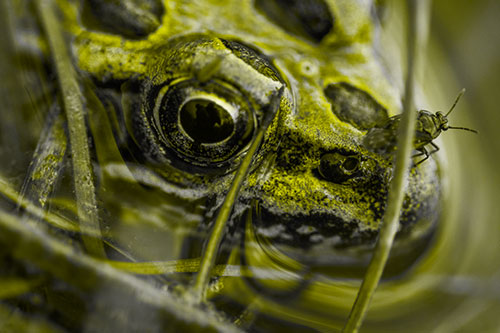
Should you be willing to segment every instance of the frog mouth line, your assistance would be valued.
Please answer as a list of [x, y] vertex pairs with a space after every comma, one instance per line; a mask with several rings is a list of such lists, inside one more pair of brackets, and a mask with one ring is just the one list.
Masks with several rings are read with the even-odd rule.
[[280, 212], [276, 212], [259, 203], [255, 208], [254, 221], [256, 229], [256, 234], [264, 237], [278, 244], [296, 247], [304, 250], [308, 250], [321, 243], [328, 242], [332, 248], [340, 249], [361, 245], [371, 247], [378, 233], [374, 229], [359, 230], [357, 221], [348, 221], [334, 214], [319, 212], [313, 212], [307, 215], [302, 213], [293, 214]]
[[[274, 213], [262, 204], [254, 203], [252, 224], [254, 228], [255, 237], [260, 246], [270, 246], [302, 264], [309, 266], [311, 270], [341, 278], [362, 278], [369, 263], [378, 233], [378, 231], [372, 229], [360, 231], [355, 221], [347, 222], [341, 218], [332, 214], [323, 213], [301, 214], [292, 214]], [[434, 239], [434, 228], [417, 239], [407, 239], [403, 236], [396, 239], [383, 277], [390, 278], [404, 274], [424, 256]]]

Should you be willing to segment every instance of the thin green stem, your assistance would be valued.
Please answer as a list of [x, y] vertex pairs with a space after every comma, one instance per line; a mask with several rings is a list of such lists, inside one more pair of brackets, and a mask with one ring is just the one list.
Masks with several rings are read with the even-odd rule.
[[230, 188], [220, 209], [216, 219], [215, 224], [201, 262], [200, 270], [197, 276], [193, 290], [194, 302], [198, 303], [206, 299], [206, 291], [211, 272], [216, 258], [217, 253], [223, 234], [226, 223], [229, 218], [241, 187], [249, 171], [254, 156], [259, 148], [268, 127], [274, 118], [274, 116], [279, 108], [280, 101], [284, 90], [283, 86], [280, 90], [272, 94], [266, 110], [264, 119], [255, 136], [247, 152], [236, 173]]
[[24, 198], [37, 203], [43, 208], [47, 209], [46, 204], [55, 188], [56, 184], [61, 172], [67, 145], [67, 137], [64, 130], [64, 117], [60, 112], [58, 107], [53, 107], [49, 112], [45, 126], [40, 139], [33, 155], [28, 174], [26, 176], [20, 192], [19, 204], [21, 204]]
[[[24, 213], [30, 214], [37, 219], [44, 220], [52, 226], [64, 230], [78, 233], [79, 229], [75, 222], [57, 214], [48, 212], [31, 201], [21, 196], [19, 192], [15, 190], [13, 186], [0, 175], [0, 196], [2, 196], [14, 203], [18, 207], [26, 211]], [[91, 235], [96, 236], [96, 232], [92, 231]]]
[[71, 150], [76, 197], [80, 227], [83, 233], [82, 238], [88, 252], [97, 257], [105, 257], [103, 244], [99, 237], [90, 237], [86, 236], [89, 230], [95, 231], [99, 229], [98, 215], [88, 142], [87, 131], [85, 123], [84, 112], [80, 89], [57, 15], [56, 15], [53, 1], [48, 0], [35, 2], [43, 24], [54, 60], [57, 73], [69, 130], [69, 137], [71, 145]]
[[43, 276], [35, 279], [31, 278], [13, 277], [2, 277], [0, 280], [0, 300], [2, 300], [17, 297], [27, 293], [31, 291], [35, 288], [40, 286], [44, 281], [45, 283]]
[[398, 229], [400, 213], [404, 196], [404, 187], [407, 182], [411, 158], [416, 119], [416, 114], [413, 110], [414, 106], [414, 91], [417, 53], [419, 49], [419, 44], [423, 44], [424, 36], [418, 35], [423, 32], [422, 25], [428, 16], [426, 1], [418, 0], [408, 0], [409, 19], [408, 40], [408, 62], [402, 118], [399, 130], [394, 176], [391, 182], [388, 197], [388, 204], [383, 218], [378, 240], [370, 263], [345, 326], [342, 332], [357, 332], [361, 325], [366, 314], [371, 299], [379, 282], [390, 252], [395, 235]]

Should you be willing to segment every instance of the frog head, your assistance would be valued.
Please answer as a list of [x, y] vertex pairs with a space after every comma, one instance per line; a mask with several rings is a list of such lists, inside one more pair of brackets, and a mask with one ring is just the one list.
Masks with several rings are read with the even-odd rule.
[[[114, 111], [110, 127], [116, 142], [114, 153], [125, 161], [127, 176], [162, 191], [161, 195], [144, 194], [144, 200], [130, 197], [129, 205], [165, 206], [164, 200], [179, 200], [184, 203], [203, 202], [205, 226], [219, 206], [252, 139], [261, 123], [273, 92], [285, 86], [279, 110], [267, 132], [242, 189], [231, 222], [231, 232], [246, 230], [239, 221], [244, 211], [253, 210], [251, 229], [257, 239], [263, 239], [287, 254], [308, 262], [334, 262], [338, 251], [373, 248], [384, 212], [393, 165], [390, 161], [364, 148], [361, 142], [368, 129], [396, 114], [400, 106], [397, 84], [386, 75], [384, 63], [375, 56], [371, 7], [360, 1], [347, 6], [345, 1], [329, 2], [313, 1], [302, 10], [296, 0], [290, 11], [285, 11], [281, 1], [228, 1], [216, 7], [211, 1], [167, 1], [157, 29], [133, 40], [118, 29], [113, 33], [104, 32], [75, 23], [74, 56], [81, 72], [90, 77], [98, 98]], [[426, 242], [439, 216], [440, 186], [439, 165], [433, 160], [412, 169], [407, 187], [399, 234], [404, 253]], [[226, 18], [219, 21], [217, 11]], [[107, 193], [116, 191], [111, 184]], [[298, 23], [290, 26], [286, 19]], [[209, 9], [213, 15], [203, 15]]]

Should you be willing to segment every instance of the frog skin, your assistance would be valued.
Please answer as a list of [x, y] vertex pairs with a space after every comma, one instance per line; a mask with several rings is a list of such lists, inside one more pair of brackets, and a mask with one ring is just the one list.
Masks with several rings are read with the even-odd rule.
[[[205, 221], [212, 217], [230, 185], [233, 176], [263, 116], [262, 111], [269, 101], [269, 96], [283, 84], [286, 88], [279, 111], [268, 131], [241, 192], [231, 222], [228, 236], [242, 229], [238, 218], [252, 204], [256, 213], [253, 226], [256, 235], [307, 261], [334, 260], [329, 251], [355, 247], [371, 248], [376, 238], [385, 207], [389, 182], [392, 176], [392, 162], [364, 148], [361, 142], [368, 129], [398, 112], [400, 105], [400, 96], [394, 79], [388, 76], [384, 61], [376, 56], [372, 4], [348, 1], [311, 1], [300, 10], [298, 2], [290, 1], [294, 10], [285, 11], [285, 1], [223, 1], [165, 1], [163, 8], [152, 0], [142, 10], [138, 2], [128, 1], [133, 12], [105, 0], [102, 10], [88, 10], [93, 1], [84, 2], [86, 7], [78, 15], [73, 4], [62, 4], [69, 30], [74, 34], [72, 48], [76, 66], [103, 105], [111, 105], [116, 118], [112, 128], [120, 154], [128, 164], [140, 165], [140, 171], [165, 182], [164, 190], [190, 203], [208, 197]], [[441, 185], [439, 166], [435, 159], [412, 168], [405, 198], [396, 247], [412, 247], [428, 239], [440, 216]], [[218, 127], [231, 112], [240, 114], [232, 122], [234, 137], [214, 148], [199, 138], [197, 144], [191, 139], [204, 127], [197, 123], [190, 131], [182, 126], [181, 111], [168, 116], [168, 110], [181, 110], [185, 102], [193, 99], [195, 109], [200, 99], [219, 110]], [[110, 16], [120, 16], [120, 27], [102, 23]], [[140, 10], [147, 11], [143, 21], [130, 19]], [[200, 229], [207, 230], [211, 224], [204, 222]], [[287, 20], [299, 22], [292, 29]], [[319, 18], [317, 26], [311, 23], [314, 17]], [[114, 193], [112, 185], [106, 192]]]

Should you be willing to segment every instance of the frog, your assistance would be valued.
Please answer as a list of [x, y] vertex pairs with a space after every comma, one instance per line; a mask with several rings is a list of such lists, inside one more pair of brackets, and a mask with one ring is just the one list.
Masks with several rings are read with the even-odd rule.
[[[401, 107], [401, 88], [377, 50], [378, 12], [383, 6], [380, 2], [343, 0], [245, 0], [85, 1], [57, 1], [84, 96], [103, 228], [117, 250], [110, 258], [132, 257], [141, 261], [169, 260], [198, 257], [202, 254], [216, 215], [266, 113], [276, 91], [282, 91], [278, 109], [253, 160], [228, 224], [218, 261], [258, 266], [282, 258], [283, 265], [304, 267], [307, 272], [327, 273], [336, 278], [362, 278], [375, 244], [385, 210], [394, 161], [364, 147], [363, 141], [370, 129], [398, 114]], [[385, 277], [403, 275], [414, 265], [429, 246], [441, 216], [442, 174], [439, 158], [433, 155], [424, 163], [411, 166], [398, 233]], [[265, 296], [274, 297], [277, 284], [249, 279], [248, 283]], [[218, 294], [214, 287], [215, 298], [222, 295], [237, 303], [234, 291]], [[262, 259], [269, 251], [279, 253], [273, 258]], [[226, 290], [239, 287], [227, 281]]]
[[[386, 203], [388, 187], [392, 176], [393, 163], [363, 147], [362, 141], [368, 130], [396, 113], [401, 106], [396, 86], [384, 73], [384, 64], [374, 56], [373, 41], [376, 28], [372, 24], [372, 4], [355, 3], [349, 10], [344, 2], [311, 1], [304, 4], [297, 2], [229, 2], [212, 7], [211, 1], [186, 2], [182, 1], [141, 5], [132, 1], [134, 10], [128, 12], [124, 6], [102, 1], [103, 10], [82, 11], [73, 45], [75, 61], [80, 71], [91, 77], [97, 88], [117, 105], [119, 122], [114, 131], [120, 133], [122, 150], [128, 149], [132, 157], [175, 188], [195, 189], [197, 198], [208, 197], [219, 204], [230, 183], [236, 169], [263, 117], [260, 112], [269, 101], [270, 94], [282, 85], [287, 87], [279, 111], [268, 131], [239, 197], [239, 213], [252, 202], [259, 212], [254, 225], [256, 234], [311, 262], [317, 260], [325, 250], [372, 246], [376, 238]], [[430, 161], [412, 169], [400, 225], [400, 238], [412, 238], [412, 229], [419, 229], [421, 234], [428, 236], [439, 218], [440, 179], [438, 162]], [[150, 11], [143, 19], [113, 27], [107, 23], [106, 17], [121, 16], [119, 22], [125, 22], [143, 7]], [[218, 22], [217, 15], [202, 15], [210, 9], [234, 15], [231, 21]], [[158, 24], [155, 31], [148, 25], [150, 15], [156, 17]], [[134, 29], [148, 32], [129, 37]], [[89, 0], [84, 9], [93, 7]], [[121, 92], [117, 93], [115, 88], [119, 83]], [[142, 23], [149, 28], [136, 28]], [[285, 4], [293, 6], [289, 13]]]

